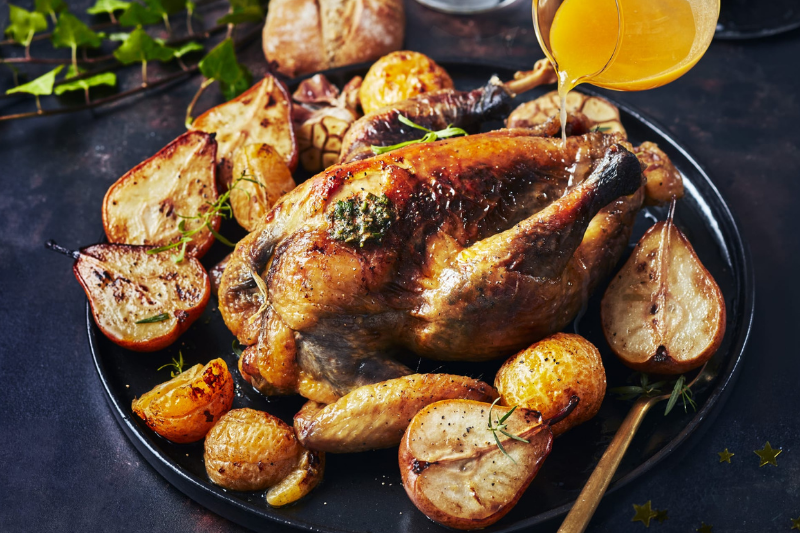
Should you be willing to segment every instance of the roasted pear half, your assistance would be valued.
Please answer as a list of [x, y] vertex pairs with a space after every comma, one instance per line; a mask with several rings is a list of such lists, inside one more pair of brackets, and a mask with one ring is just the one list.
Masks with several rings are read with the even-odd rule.
[[662, 374], [680, 374], [703, 365], [719, 347], [725, 333], [726, 313], [723, 295], [715, 280], [701, 262], [687, 238], [674, 224], [671, 215], [668, 220], [657, 223], [647, 231], [636, 246], [631, 256], [609, 286], [601, 302], [601, 317], [604, 334], [611, 348], [624, 364], [639, 371]]
[[233, 158], [239, 148], [248, 144], [263, 143], [272, 146], [283, 158], [291, 172], [296, 168], [298, 156], [297, 147], [291, 116], [292, 106], [291, 98], [285, 86], [275, 78], [268, 74], [259, 82], [235, 99], [215, 107], [196, 118], [192, 124], [191, 129], [215, 134], [218, 147], [219, 181], [225, 185], [230, 185], [235, 177], [233, 173]]
[[147, 254], [153, 247], [112, 244], [100, 244], [87, 247], [79, 251], [68, 251], [49, 240], [46, 246], [76, 258], [73, 269], [88, 298], [95, 321], [103, 333], [112, 341], [125, 348], [137, 351], [155, 351], [171, 345], [202, 313], [211, 295], [209, 279], [203, 267], [197, 259], [189, 257], [177, 264], [170, 259], [169, 253]]
[[[110, 187], [104, 198], [102, 213], [105, 232], [110, 242], [125, 244], [163, 246], [179, 241], [183, 231], [189, 231], [205, 225], [205, 220], [196, 217], [205, 213], [218, 198], [215, 167], [216, 143], [210, 135], [200, 132], [187, 132], [173, 141], [153, 156], [129, 171]], [[186, 253], [201, 257], [213, 243], [214, 235], [208, 227], [204, 227], [193, 235], [186, 249]], [[220, 217], [212, 217], [209, 221], [215, 232], [220, 224]]]
[[[458, 529], [474, 529], [486, 527], [496, 522], [511, 510], [534, 478], [551, 449], [553, 437], [549, 421], [543, 421], [539, 412], [522, 408], [502, 407], [471, 400], [446, 400], [431, 404], [419, 411], [409, 425], [400, 444], [399, 462], [403, 484], [413, 503], [429, 518], [443, 525]], [[553, 422], [567, 415], [578, 401], [574, 396], [568, 407]]]
[[233, 172], [236, 183], [230, 193], [230, 203], [237, 222], [249, 232], [254, 231], [264, 218], [266, 214], [280, 197], [296, 187], [290, 171], [281, 155], [268, 144], [249, 144], [238, 149], [234, 158]]

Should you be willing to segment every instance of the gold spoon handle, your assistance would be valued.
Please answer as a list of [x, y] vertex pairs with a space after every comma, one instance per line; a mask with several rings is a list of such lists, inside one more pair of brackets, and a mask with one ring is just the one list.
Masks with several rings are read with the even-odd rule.
[[583, 533], [596, 510], [637, 430], [652, 405], [661, 398], [643, 397], [636, 401], [615, 435], [561, 526], [557, 533]]

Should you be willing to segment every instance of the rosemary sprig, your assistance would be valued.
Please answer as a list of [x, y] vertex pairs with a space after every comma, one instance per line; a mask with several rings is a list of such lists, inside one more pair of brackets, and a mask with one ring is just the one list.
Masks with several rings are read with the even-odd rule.
[[636, 372], [628, 380], [630, 383], [638, 375], [640, 379], [640, 385], [625, 386], [609, 389], [609, 392], [616, 394], [620, 400], [629, 400], [637, 398], [641, 396], [655, 396], [662, 393], [662, 387], [667, 384], [667, 381], [660, 381], [653, 383], [649, 383], [649, 376], [645, 373], [640, 373]]
[[134, 322], [137, 324], [146, 324], [153, 323], [162, 322], [169, 319], [169, 313], [162, 313]]
[[611, 127], [609, 126], [600, 126], [598, 125], [590, 131], [595, 132], [606, 132], [611, 130]]
[[158, 368], [157, 371], [159, 371], [165, 368], [172, 367], [174, 370], [171, 371], [171, 377], [175, 377], [182, 373], [184, 364], [183, 356], [181, 351], [179, 351], [179, 356], [177, 360], [173, 358], [171, 363], [168, 363]]
[[[227, 219], [232, 218], [233, 212], [229, 201], [231, 192], [236, 189], [239, 182], [246, 181], [265, 187], [261, 182], [248, 178], [244, 173], [236, 179], [226, 192], [221, 195], [215, 202], [205, 202], [210, 207], [205, 211], [191, 216], [177, 215], [181, 220], [178, 227], [181, 233], [181, 238], [173, 243], [149, 250], [145, 253], [152, 255], [180, 247], [180, 253], [171, 255], [172, 262], [179, 263], [185, 258], [186, 250], [194, 235], [206, 228], [211, 232], [218, 241], [230, 247], [235, 247], [235, 244], [224, 237], [212, 227], [212, 222], [216, 216]], [[186, 220], [199, 220], [200, 224], [191, 229], [186, 229]]]
[[695, 412], [696, 410], [696, 403], [693, 399], [693, 394], [689, 387], [685, 385], [685, 376], [681, 375], [676, 381], [666, 407], [665, 412], [665, 416], [668, 415], [676, 403], [679, 397], [682, 399], [683, 405], [685, 412], [688, 412], [688, 408], [690, 405]]
[[630, 381], [638, 374], [640, 377], [640, 385], [625, 386], [609, 389], [609, 392], [616, 394], [618, 399], [623, 400], [630, 400], [635, 399], [641, 396], [650, 397], [659, 395], [664, 393], [664, 388], [671, 383], [672, 385], [672, 391], [669, 399], [667, 403], [664, 415], [668, 415], [674, 407], [677, 402], [678, 398], [682, 399], [685, 412], [688, 412], [689, 406], [696, 412], [697, 405], [693, 398], [693, 394], [686, 382], [685, 375], [681, 375], [674, 383], [664, 380], [653, 383], [649, 383], [649, 376], [645, 373], [634, 373], [629, 380]]
[[398, 120], [403, 124], [410, 127], [427, 132], [422, 138], [404, 142], [389, 146], [380, 146], [372, 145], [371, 148], [374, 154], [379, 155], [410, 145], [420, 143], [433, 142], [438, 140], [461, 135], [469, 135], [463, 128], [454, 127], [451, 123], [445, 130], [434, 131], [417, 124], [402, 115], [398, 115]]
[[496, 443], [501, 452], [504, 454], [516, 464], [516, 461], [507, 452], [501, 442], [497, 434], [498, 431], [509, 438], [525, 443], [529, 443], [529, 441], [506, 431], [507, 425], [505, 422], [511, 415], [516, 410], [517, 406], [512, 407], [508, 412], [500, 418], [495, 420], [493, 424], [492, 420], [493, 408], [500, 399], [497, 397], [491, 405], [489, 412], [489, 419], [488, 428], [492, 433]]

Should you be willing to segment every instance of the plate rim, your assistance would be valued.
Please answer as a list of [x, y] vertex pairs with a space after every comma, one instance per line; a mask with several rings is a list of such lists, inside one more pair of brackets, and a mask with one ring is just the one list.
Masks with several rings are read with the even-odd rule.
[[[634, 107], [592, 89], [582, 87], [581, 91], [591, 95], [602, 96], [659, 135], [681, 154], [700, 175], [703, 191], [714, 197], [718, 203], [715, 210], [725, 222], [722, 236], [729, 236], [731, 266], [741, 274], [735, 277], [739, 299], [737, 303], [742, 312], [742, 323], [737, 325], [736, 337], [732, 339], [730, 360], [722, 365], [720, 373], [724, 377], [711, 391], [703, 405], [681, 431], [654, 455], [611, 484], [605, 494], [617, 491], [651, 469], [682, 445], [712, 414], [716, 414], [721, 400], [726, 398], [741, 369], [743, 357], [751, 334], [755, 311], [755, 280], [750, 250], [741, 232], [738, 219], [704, 167], [666, 128]], [[105, 398], [116, 420], [128, 439], [153, 468], [172, 485], [202, 506], [223, 517], [250, 529], [259, 530], [272, 523], [307, 531], [323, 533], [358, 533], [353, 530], [319, 526], [294, 517], [290, 519], [270, 512], [269, 506], [256, 507], [228, 494], [226, 490], [200, 478], [183, 469], [174, 461], [156, 450], [133, 420], [131, 415], [115, 396], [107, 379], [97, 342], [97, 329], [87, 298], [85, 306], [87, 336], [95, 369], [105, 392]], [[517, 71], [518, 67], [502, 61], [485, 62], [473, 58], [433, 58], [446, 69], [472, 67], [489, 71], [495, 70], [507, 75]], [[545, 523], [567, 513], [574, 501], [508, 525], [504, 531], [519, 531]], [[317, 74], [334, 75], [368, 69], [371, 61], [312, 73], [287, 81], [288, 86]]]

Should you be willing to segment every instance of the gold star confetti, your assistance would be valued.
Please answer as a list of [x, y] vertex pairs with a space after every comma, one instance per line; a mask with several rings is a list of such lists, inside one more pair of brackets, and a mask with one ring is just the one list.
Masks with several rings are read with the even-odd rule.
[[704, 522], [701, 522], [701, 526], [696, 530], [699, 533], [713, 533], [712, 528], [713, 526], [705, 524]]
[[793, 519], [790, 518], [790, 519], [792, 523], [793, 524], [791, 529], [793, 530], [795, 529], [800, 530], [800, 516], [799, 518]]
[[650, 520], [656, 517], [658, 513], [652, 509], [651, 505], [651, 501], [647, 501], [644, 505], [639, 505], [633, 504], [635, 512], [635, 516], [632, 518], [632, 522], [640, 521], [648, 528], [650, 524]]
[[656, 520], [660, 523], [662, 523], [667, 520], [669, 519], [667, 510], [656, 510], [656, 516], [653, 518]]
[[735, 455], [734, 453], [730, 453], [727, 448], [722, 452], [717, 452], [720, 457], [720, 463], [724, 462], [731, 463], [731, 458]]
[[772, 448], [769, 442], [767, 441], [763, 449], [754, 451], [754, 453], [760, 457], [760, 462], [759, 467], [762, 467], [768, 464], [773, 464], [771, 465], [777, 466], [776, 457], [783, 451], [779, 449], [777, 450]]

